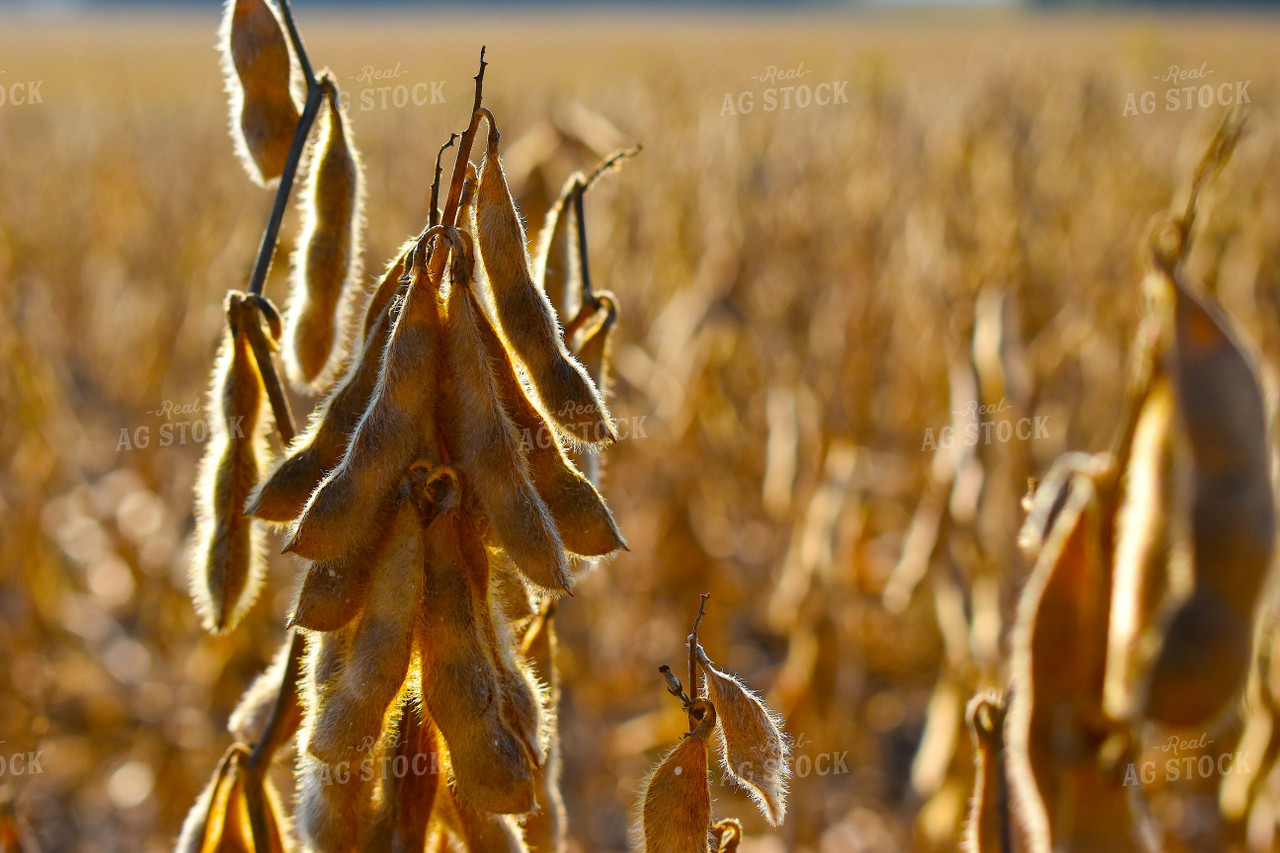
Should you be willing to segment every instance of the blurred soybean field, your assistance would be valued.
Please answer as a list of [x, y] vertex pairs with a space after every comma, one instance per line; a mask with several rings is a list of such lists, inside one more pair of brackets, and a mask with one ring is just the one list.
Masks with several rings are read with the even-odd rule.
[[[366, 168], [367, 269], [375, 270], [424, 222], [437, 147], [465, 122], [478, 47], [487, 45], [486, 102], [503, 118], [508, 168], [532, 230], [572, 169], [588, 169], [608, 150], [641, 142], [645, 152], [593, 188], [586, 201], [593, 278], [621, 303], [612, 404], [624, 437], [607, 455], [603, 489], [632, 549], [588, 576], [560, 609], [565, 792], [573, 851], [623, 851], [642, 777], [686, 722], [664, 692], [656, 666], [679, 663], [699, 592], [711, 592], [703, 638], [782, 714], [795, 741], [790, 816], [773, 831], [737, 792], [716, 785], [716, 811], [744, 818], [746, 852], [956, 850], [975, 771], [962, 705], [1007, 654], [1009, 623], [1030, 567], [1015, 547], [1026, 483], [1066, 450], [1104, 451], [1119, 426], [1139, 317], [1146, 223], [1176, 200], [1228, 106], [1246, 101], [1250, 129], [1204, 203], [1191, 276], [1212, 281], [1218, 300], [1257, 349], [1266, 388], [1280, 363], [1280, 161], [1277, 143], [1280, 19], [1262, 15], [1031, 14], [1021, 10], [778, 14], [725, 12], [379, 12], [358, 17], [297, 8], [311, 58], [337, 75]], [[298, 569], [292, 558], [274, 555], [266, 593], [235, 634], [206, 637], [186, 593], [192, 480], [203, 447], [207, 369], [221, 329], [221, 293], [245, 284], [271, 198], [244, 181], [227, 136], [225, 98], [214, 45], [219, 9], [0, 21], [0, 450], [0, 795], [5, 815], [52, 851], [169, 851], [185, 814], [226, 745], [227, 714], [279, 644]], [[930, 536], [921, 513], [958, 400], [994, 423], [976, 449], [918, 586], [894, 569]], [[1167, 849], [1247, 849], [1203, 802], [1224, 781], [1219, 775], [1169, 784], [1160, 815]], [[284, 258], [298, 232], [292, 209], [266, 294], [284, 301]], [[1001, 432], [1011, 400], [1035, 428]], [[1211, 754], [1230, 750], [1242, 727], [1226, 723]]]

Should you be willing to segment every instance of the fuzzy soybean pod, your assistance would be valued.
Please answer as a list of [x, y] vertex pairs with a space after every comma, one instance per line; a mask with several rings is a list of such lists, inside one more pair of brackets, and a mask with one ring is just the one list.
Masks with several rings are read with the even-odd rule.
[[365, 605], [351, 635], [349, 655], [341, 672], [309, 718], [307, 752], [324, 762], [335, 763], [352, 756], [362, 745], [376, 741], [383, 732], [386, 713], [404, 684], [412, 653], [415, 615], [422, 588], [424, 551], [422, 529], [416, 508], [410, 500], [401, 503], [388, 537], [377, 556]]
[[495, 814], [518, 814], [530, 811], [536, 804], [533, 777], [536, 762], [524, 742], [504, 718], [504, 685], [494, 664], [494, 650], [488, 648], [493, 632], [483, 624], [490, 616], [487, 588], [488, 578], [487, 554], [470, 520], [455, 507], [441, 514], [428, 529], [425, 580], [418, 634], [422, 658], [422, 690], [424, 704], [446, 742], [458, 797], [478, 809]]
[[393, 319], [390, 310], [393, 298], [400, 285], [399, 280], [404, 271], [404, 254], [389, 267], [378, 287], [370, 297], [366, 310], [363, 339], [358, 357], [350, 361], [338, 383], [315, 410], [305, 431], [295, 439], [288, 451], [250, 496], [246, 509], [249, 514], [264, 520], [285, 523], [293, 520], [301, 513], [313, 491], [327, 473], [341, 461], [349, 439], [368, 405], [377, 383]]
[[[559, 729], [557, 725], [548, 725], [546, 755], [535, 775], [539, 810], [527, 817], [524, 823], [525, 842], [534, 853], [557, 853], [565, 848], [567, 829], [567, 820], [561, 787], [562, 766]], [[558, 707], [559, 678], [556, 660], [557, 640], [554, 628], [554, 615], [557, 605], [554, 600], [548, 600], [521, 639], [521, 655], [533, 665], [536, 672], [547, 685], [545, 704], [548, 716], [554, 717]]]
[[[439, 795], [440, 805], [438, 811], [440, 821], [448, 828], [448, 833], [456, 837], [463, 845], [463, 849], [480, 853], [527, 853], [531, 848], [527, 847], [520, 827], [512, 816], [487, 813], [458, 798], [446, 787], [442, 787]], [[440, 850], [454, 850], [452, 846], [441, 844]]]
[[1005, 765], [1003, 730], [1006, 710], [1003, 698], [985, 693], [974, 697], [968, 704], [965, 717], [975, 748], [975, 782], [961, 847], [964, 853], [1000, 853], [1014, 850]]
[[717, 710], [719, 742], [725, 772], [734, 782], [746, 788], [768, 821], [775, 826], [781, 825], [786, 813], [787, 781], [791, 773], [790, 744], [780, 727], [778, 716], [736, 678], [715, 668], [700, 645], [697, 651], [706, 680], [707, 695]]
[[440, 781], [440, 765], [434, 726], [429, 720], [422, 720], [416, 702], [406, 702], [401, 707], [396, 739], [382, 758], [381, 779], [377, 805], [360, 849], [366, 853], [422, 853], [427, 841], [429, 821], [432, 814]]
[[361, 270], [360, 243], [362, 171], [358, 153], [352, 144], [338, 102], [338, 92], [327, 75], [321, 81], [327, 96], [317, 143], [312, 156], [307, 181], [301, 193], [302, 226], [299, 241], [292, 260], [291, 291], [285, 326], [285, 366], [291, 381], [303, 392], [313, 392], [330, 384], [345, 353], [347, 317], [351, 311]]
[[290, 87], [292, 61], [286, 38], [274, 9], [264, 0], [227, 0], [219, 39], [231, 117], [232, 136], [237, 153], [251, 178], [263, 186], [281, 177], [300, 115]]
[[260, 462], [265, 453], [264, 421], [259, 415], [265, 390], [250, 346], [246, 324], [259, 322], [259, 316], [239, 292], [233, 291], [227, 297], [228, 326], [215, 364], [209, 410], [210, 435], [197, 477], [196, 530], [190, 590], [207, 630], [220, 634], [235, 626], [256, 597], [265, 572], [261, 532], [243, 510], [246, 498], [259, 476]]
[[436, 291], [426, 276], [425, 261], [414, 265], [410, 287], [396, 318], [370, 402], [353, 432], [340, 464], [327, 474], [292, 527], [291, 536], [284, 549], [311, 560], [327, 560], [358, 551], [378, 539], [390, 520], [402, 476], [416, 457], [425, 437], [434, 436], [434, 410], [436, 394], [436, 362], [440, 331], [440, 320]]
[[1251, 658], [1253, 618], [1275, 545], [1275, 508], [1270, 477], [1265, 405], [1253, 366], [1215, 307], [1191, 294], [1175, 276], [1168, 277], [1174, 296], [1175, 351], [1173, 372], [1180, 420], [1185, 428], [1194, 470], [1190, 517], [1195, 581], [1193, 592], [1170, 618], [1163, 643], [1153, 665], [1143, 709], [1148, 718], [1173, 726], [1200, 726], [1215, 718], [1243, 688]]
[[[541, 587], [556, 593], [572, 591], [573, 580], [562, 541], [548, 508], [530, 480], [529, 464], [521, 450], [520, 435], [503, 406], [501, 386], [489, 357], [483, 340], [488, 321], [472, 291], [470, 278], [451, 273], [445, 340], [447, 379], [445, 383], [446, 404], [441, 423], [450, 452], [467, 475], [490, 523], [504, 549], [525, 576]], [[459, 275], [466, 271], [460, 266], [451, 265]]]
[[575, 172], [565, 181], [559, 198], [548, 214], [539, 233], [534, 268], [536, 279], [562, 325], [573, 317], [578, 308], [575, 302], [576, 292], [573, 286], [575, 255], [571, 238], [573, 219], [573, 196], [580, 191], [585, 177], [579, 172]]
[[477, 245], [493, 295], [493, 302], [504, 341], [526, 367], [542, 406], [571, 439], [582, 444], [603, 444], [618, 439], [611, 417], [600, 394], [581, 364], [568, 353], [559, 321], [546, 295], [533, 282], [523, 228], [498, 157], [499, 134], [490, 116], [488, 144], [478, 183], [475, 216]]
[[557, 436], [525, 394], [509, 355], [483, 313], [476, 308], [476, 328], [495, 376], [502, 405], [519, 431], [532, 483], [549, 510], [564, 545], [570, 552], [583, 556], [602, 556], [626, 547], [625, 540], [605, 502], [591, 482], [578, 471], [566, 456]]
[[643, 853], [707, 853], [711, 818], [707, 754], [709, 737], [716, 724], [716, 712], [712, 703], [699, 699], [691, 708], [702, 715], [702, 720], [664, 759], [645, 783], [641, 819], [641, 839]]

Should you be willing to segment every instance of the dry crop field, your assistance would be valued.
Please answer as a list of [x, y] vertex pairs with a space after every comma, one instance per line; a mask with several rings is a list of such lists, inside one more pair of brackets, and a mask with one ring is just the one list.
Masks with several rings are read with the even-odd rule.
[[[568, 176], [620, 148], [644, 147], [583, 196], [592, 280], [616, 296], [608, 402], [620, 440], [601, 453], [600, 490], [629, 546], [579, 576], [555, 608], [556, 741], [570, 852], [634, 850], [647, 776], [677, 744], [708, 762], [712, 820], [738, 818], [743, 835], [714, 842], [747, 853], [951, 850], [979, 850], [1273, 850], [1280, 835], [1280, 669], [1272, 670], [1276, 376], [1280, 376], [1280, 18], [1037, 16], [1015, 11], [836, 15], [555, 11], [527, 20], [488, 11], [347, 18], [300, 3], [294, 12], [313, 65], [332, 69], [364, 167], [363, 284], [369, 289], [428, 220], [437, 149], [467, 125], [480, 46], [487, 46], [483, 102], [498, 119], [510, 187], [533, 234]], [[273, 195], [248, 181], [234, 154], [216, 42], [220, 10], [96, 19], [0, 19], [0, 561], [0, 850], [168, 851], [229, 746], [228, 717], [282, 644], [305, 561], [280, 552], [288, 531], [268, 532], [263, 590], [232, 631], [210, 635], [187, 589], [199, 546], [193, 492], [202, 455], [218, 437], [207, 394], [229, 289], [245, 290]], [[701, 593], [710, 593], [697, 636], [717, 668], [735, 673], [776, 713], [785, 734], [786, 819], [726, 781], [714, 740], [684, 735], [691, 721], [657, 670], [668, 663], [697, 701], [683, 664]], [[466, 767], [430, 691], [429, 652], [414, 653], [423, 701], [456, 755], [435, 781], [420, 822], [434, 849], [525, 849], [516, 838], [466, 840]], [[283, 309], [305, 221], [291, 199], [265, 295]], [[677, 825], [692, 794], [661, 770], [648, 790], [658, 825]], [[287, 817], [306, 763], [288, 744], [266, 773]], [[1244, 107], [1245, 132], [1210, 149], [1229, 107]], [[289, 391], [292, 416], [303, 425], [317, 398]], [[461, 529], [471, 522], [442, 497], [435, 511]], [[412, 796], [384, 780], [374, 804]], [[1210, 164], [1193, 206], [1187, 196], [1200, 163]], [[479, 477], [460, 463], [445, 491]], [[730, 703], [709, 687], [723, 727]], [[227, 837], [216, 850], [257, 849]], [[485, 157], [484, 123], [470, 160]]]

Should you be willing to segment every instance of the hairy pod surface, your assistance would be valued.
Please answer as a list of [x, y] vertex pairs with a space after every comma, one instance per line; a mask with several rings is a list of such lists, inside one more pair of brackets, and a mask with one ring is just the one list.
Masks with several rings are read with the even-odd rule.
[[358, 550], [377, 540], [394, 514], [393, 506], [402, 477], [428, 436], [435, 434], [436, 362], [441, 327], [436, 295], [421, 264], [414, 269], [412, 282], [395, 321], [370, 402], [353, 432], [341, 461], [322, 481], [295, 522], [285, 549], [312, 560], [331, 559]]
[[450, 509], [435, 520], [427, 534], [426, 574], [418, 632], [422, 661], [423, 701], [447, 745], [458, 797], [479, 809], [496, 814], [521, 814], [534, 808], [533, 772], [536, 764], [521, 737], [509, 724], [504, 713], [506, 686], [495, 665], [488, 591], [488, 562], [484, 548], [469, 519], [456, 509]]
[[292, 260], [291, 293], [285, 324], [285, 364], [290, 380], [302, 391], [313, 392], [330, 384], [340, 364], [348, 342], [345, 332], [361, 271], [360, 243], [362, 174], [358, 153], [351, 143], [337, 99], [336, 89], [330, 89], [320, 123], [319, 137], [310, 162], [310, 169], [301, 197], [302, 226], [298, 244]]
[[790, 774], [790, 743], [780, 728], [778, 716], [737, 679], [716, 669], [699, 645], [698, 652], [707, 687], [707, 694], [715, 708], [718, 721], [718, 739], [726, 775], [740, 786], [746, 788], [768, 821], [775, 826], [781, 825], [786, 813], [787, 780]]
[[626, 546], [625, 540], [604, 500], [594, 486], [568, 459], [558, 437], [526, 395], [509, 355], [482, 312], [477, 311], [475, 327], [494, 375], [501, 403], [520, 435], [520, 445], [527, 460], [532, 484], [545, 503], [566, 549], [581, 556], [604, 556]]
[[220, 39], [231, 117], [232, 136], [237, 153], [250, 177], [263, 186], [281, 177], [300, 115], [290, 87], [292, 60], [287, 41], [276, 12], [265, 0], [227, 0]]
[[272, 471], [253, 491], [246, 507], [249, 514], [261, 519], [282, 523], [294, 520], [302, 511], [312, 493], [327, 473], [341, 461], [349, 440], [368, 405], [377, 383], [389, 334], [393, 321], [390, 310], [404, 267], [403, 255], [388, 268], [381, 282], [368, 301], [359, 357], [349, 362], [337, 384], [316, 408], [305, 432], [299, 435]]
[[501, 388], [482, 339], [488, 321], [466, 280], [453, 279], [448, 299], [448, 319], [445, 331], [445, 347], [448, 369], [442, 425], [449, 449], [467, 475], [497, 537], [519, 570], [535, 584], [553, 592], [571, 592], [573, 580], [563, 545], [548, 508], [530, 481], [529, 465], [520, 448], [520, 435], [502, 404]]
[[243, 295], [233, 291], [227, 297], [229, 323], [215, 364], [209, 410], [210, 435], [197, 477], [197, 520], [190, 590], [206, 629], [219, 634], [235, 626], [256, 598], [265, 570], [262, 549], [262, 532], [242, 510], [259, 474], [260, 461], [265, 454], [264, 420], [259, 417], [264, 389], [243, 323], [259, 322], [257, 312], [243, 301]]
[[704, 853], [708, 850], [710, 827], [710, 796], [707, 755], [708, 741], [716, 722], [716, 711], [711, 703], [701, 700], [692, 707], [705, 709], [702, 722], [669, 753], [645, 783], [642, 812], [642, 848], [645, 853]]
[[407, 500], [399, 507], [391, 531], [374, 564], [366, 603], [353, 631], [348, 658], [331, 691], [322, 698], [309, 718], [307, 751], [324, 762], [337, 763], [369, 743], [376, 741], [383, 731], [388, 709], [402, 690], [412, 654], [414, 621], [423, 582], [423, 532], [415, 506]]
[[[426, 845], [430, 819], [435, 803], [439, 780], [439, 758], [436, 746], [434, 726], [428, 721], [421, 720], [415, 703], [405, 703], [401, 708], [396, 740], [390, 747], [384, 760], [377, 805], [360, 849], [368, 853], [422, 853]], [[405, 772], [399, 771], [402, 761]]]
[[601, 444], [617, 440], [617, 434], [604, 401], [581, 364], [567, 352], [558, 318], [546, 296], [533, 282], [523, 228], [498, 157], [498, 134], [491, 124], [488, 146], [480, 172], [475, 214], [477, 246], [493, 293], [494, 306], [503, 338], [527, 369], [543, 410], [578, 444]]
[[534, 272], [536, 279], [562, 326], [574, 316], [579, 307], [576, 303], [575, 276], [575, 255], [571, 238], [573, 219], [573, 197], [584, 177], [580, 172], [574, 172], [564, 183], [559, 198], [548, 213], [538, 236]]

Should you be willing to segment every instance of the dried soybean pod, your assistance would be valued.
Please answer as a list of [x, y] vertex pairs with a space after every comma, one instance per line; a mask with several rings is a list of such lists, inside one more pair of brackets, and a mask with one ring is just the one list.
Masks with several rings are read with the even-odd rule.
[[[276, 705], [277, 698], [285, 681], [286, 672], [292, 663], [293, 637], [289, 634], [270, 665], [261, 673], [244, 693], [232, 713], [227, 724], [228, 731], [242, 743], [248, 745], [256, 745], [262, 737]], [[287, 741], [298, 728], [301, 720], [301, 710], [298, 700], [295, 680], [288, 681], [288, 694], [281, 718], [277, 721], [274, 740]]]
[[[324, 478], [293, 525], [285, 550], [313, 560], [331, 559], [358, 550], [377, 540], [394, 513], [393, 507], [404, 472], [417, 456], [424, 437], [434, 436], [434, 410], [436, 394], [436, 355], [441, 326], [435, 288], [427, 278], [425, 261], [416, 257], [410, 285], [392, 330], [372, 397], [349, 441], [341, 463]], [[456, 240], [457, 230], [446, 231]]]
[[471, 290], [469, 278], [452, 275], [448, 299], [448, 319], [444, 335], [448, 378], [445, 384], [446, 403], [441, 424], [451, 454], [466, 473], [501, 544], [521, 572], [534, 583], [553, 592], [570, 592], [574, 581], [560, 537], [546, 505], [530, 481], [529, 465], [520, 448], [520, 436], [502, 404], [501, 388], [484, 347], [483, 334], [488, 322]]
[[312, 756], [332, 764], [350, 757], [352, 748], [359, 750], [362, 744], [374, 742], [382, 732], [389, 707], [403, 687], [412, 654], [414, 618], [422, 587], [424, 550], [422, 528], [413, 502], [406, 501], [398, 508], [390, 535], [377, 557], [366, 604], [352, 634], [348, 661], [326, 696], [309, 719], [307, 749]]
[[307, 180], [301, 194], [302, 231], [291, 264], [291, 291], [285, 326], [285, 366], [290, 379], [303, 392], [314, 392], [330, 384], [348, 345], [346, 329], [361, 272], [360, 231], [362, 219], [362, 170], [358, 153], [349, 139], [333, 79], [326, 72], [320, 81], [327, 97], [315, 150], [311, 157]]
[[259, 464], [265, 452], [263, 429], [265, 421], [259, 417], [264, 389], [243, 324], [259, 321], [256, 310], [246, 305], [242, 293], [231, 291], [227, 297], [228, 326], [214, 368], [209, 410], [210, 435], [197, 477], [197, 521], [190, 590], [206, 629], [219, 634], [235, 626], [255, 599], [262, 582], [265, 566], [262, 554], [262, 532], [243, 511], [245, 501], [259, 475]]
[[708, 740], [716, 722], [716, 712], [713, 703], [698, 699], [691, 707], [691, 713], [702, 713], [701, 721], [664, 759], [645, 783], [642, 812], [642, 848], [645, 853], [708, 853], [710, 827], [710, 796], [707, 755]]
[[575, 254], [571, 238], [574, 194], [581, 191], [584, 177], [580, 172], [573, 172], [565, 182], [557, 201], [548, 213], [538, 236], [536, 258], [534, 262], [534, 274], [562, 326], [575, 315], [578, 306], [573, 304], [577, 294], [572, 285]]
[[300, 750], [295, 776], [297, 788], [295, 811], [295, 823], [299, 839], [308, 853], [350, 853], [358, 848], [358, 843], [370, 818], [369, 785], [357, 759], [331, 766]]
[[526, 853], [530, 849], [526, 847], [521, 830], [514, 818], [507, 815], [488, 814], [452, 794], [446, 786], [440, 792], [441, 807], [440, 814], [443, 824], [461, 841], [468, 853]]
[[787, 780], [790, 774], [790, 743], [780, 728], [778, 716], [736, 678], [715, 668], [700, 644], [697, 652], [706, 681], [707, 695], [717, 710], [719, 741], [725, 774], [738, 785], [746, 788], [768, 821], [775, 826], [782, 824], [786, 811]]
[[415, 702], [407, 702], [401, 706], [398, 735], [389, 755], [383, 758], [379, 800], [361, 847], [366, 853], [423, 853], [427, 840], [429, 819], [433, 810], [439, 783], [439, 758], [436, 749], [434, 726], [429, 720], [422, 720]]
[[1007, 758], [1013, 803], [1030, 851], [1045, 853], [1051, 849], [1078, 850], [1149, 851], [1149, 827], [1132, 809], [1121, 779], [1105, 768], [1099, 751], [1105, 732], [1101, 708], [1110, 599], [1106, 557], [1101, 546], [1102, 515], [1094, 478], [1108, 476], [1101, 459], [1070, 453], [1056, 463], [1033, 499], [1027, 525], [1048, 524], [1043, 545], [1020, 599], [1014, 628]]
[[475, 212], [477, 246], [493, 293], [493, 300], [502, 336], [511, 350], [526, 367], [543, 408], [574, 441], [586, 444], [600, 444], [617, 440], [612, 420], [601, 396], [580, 363], [568, 353], [555, 312], [544, 293], [533, 283], [524, 233], [498, 157], [498, 132], [490, 115], [488, 145], [480, 173]]
[[467, 556], [484, 550], [469, 519], [454, 507], [440, 515], [429, 528], [426, 543], [426, 572], [418, 628], [418, 640], [422, 657], [422, 688], [424, 704], [446, 743], [458, 796], [476, 807], [495, 814], [520, 814], [534, 807], [533, 773], [535, 764], [518, 734], [512, 730], [502, 715], [503, 689], [482, 620], [488, 619], [487, 565]]
[[309, 561], [286, 627], [298, 626], [317, 631], [333, 631], [349, 623], [364, 606], [368, 598], [371, 579], [380, 546], [362, 548], [332, 560]]
[[471, 312], [477, 317], [476, 328], [493, 371], [501, 403], [521, 436], [521, 446], [527, 458], [531, 482], [549, 511], [566, 549], [581, 556], [603, 556], [626, 546], [625, 540], [605, 502], [596, 489], [568, 460], [557, 436], [525, 394], [509, 355], [479, 307], [475, 304]]
[[1216, 308], [1189, 293], [1175, 274], [1164, 273], [1174, 295], [1175, 348], [1172, 367], [1180, 422], [1185, 428], [1194, 469], [1190, 518], [1194, 569], [1194, 592], [1173, 614], [1153, 665], [1142, 708], [1147, 718], [1175, 726], [1201, 726], [1212, 720], [1236, 697], [1246, 681], [1251, 654], [1253, 617], [1275, 544], [1275, 509], [1270, 479], [1265, 408], [1255, 369]]
[[1013, 850], [1013, 846], [1005, 765], [1003, 732], [1006, 710], [1003, 699], [993, 694], [981, 694], [971, 699], [966, 710], [966, 721], [973, 739], [975, 751], [975, 782], [961, 848], [967, 853], [1002, 853]]
[[390, 307], [404, 269], [404, 254], [388, 268], [378, 287], [370, 297], [367, 305], [362, 347], [359, 357], [349, 362], [341, 379], [315, 410], [305, 432], [298, 436], [272, 471], [253, 491], [246, 507], [247, 513], [261, 519], [278, 522], [290, 522], [301, 513], [311, 494], [326, 474], [341, 461], [350, 436], [368, 405], [378, 380], [384, 352], [393, 320], [390, 313]]
[[1114, 720], [1133, 720], [1138, 716], [1140, 699], [1153, 654], [1159, 648], [1160, 604], [1169, 595], [1182, 600], [1189, 590], [1173, 566], [1185, 562], [1185, 526], [1181, 522], [1186, 504], [1176, 444], [1176, 403], [1170, 381], [1156, 364], [1144, 393], [1134, 401], [1138, 410], [1128, 445], [1120, 454], [1119, 504], [1115, 511], [1115, 526], [1111, 608], [1103, 707]]
[[[234, 745], [222, 757], [210, 781], [199, 796], [185, 818], [174, 853], [201, 853], [205, 851], [240, 850], [251, 853], [251, 847], [224, 845], [229, 807], [232, 803], [232, 795], [236, 782], [232, 764], [240, 747]], [[233, 811], [230, 816], [233, 821], [238, 817]], [[238, 833], [238, 828], [233, 828], [233, 835]]]
[[[539, 808], [525, 819], [524, 828], [525, 842], [533, 853], [558, 853], [565, 848], [567, 832], [567, 817], [560, 787], [562, 765], [558, 725], [548, 725], [546, 757], [535, 773], [535, 783]], [[557, 640], [554, 628], [554, 615], [557, 605], [553, 598], [545, 602], [521, 640], [521, 653], [533, 666], [535, 671], [547, 685], [546, 707], [549, 716], [555, 717], [559, 704], [559, 677], [556, 659]]]
[[281, 177], [300, 115], [290, 87], [292, 60], [284, 32], [273, 8], [264, 0], [227, 0], [220, 35], [220, 44], [231, 116], [232, 136], [237, 153], [250, 177], [263, 186]]

